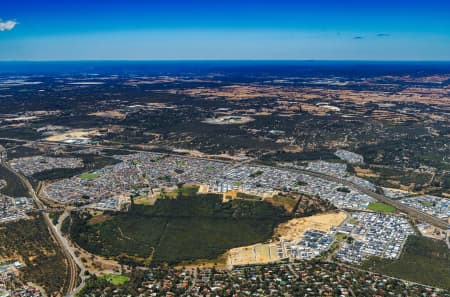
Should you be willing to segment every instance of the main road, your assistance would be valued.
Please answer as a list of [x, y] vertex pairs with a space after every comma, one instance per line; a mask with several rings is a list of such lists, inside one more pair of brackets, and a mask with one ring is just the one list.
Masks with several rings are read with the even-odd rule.
[[[6, 161], [2, 159], [2, 165], [11, 172], [15, 174], [22, 182], [28, 190], [38, 209], [42, 211], [42, 214], [45, 222], [52, 237], [60, 247], [63, 254], [67, 260], [68, 264], [68, 283], [66, 287], [66, 296], [74, 296], [75, 292], [78, 292], [80, 288], [84, 285], [84, 267], [75, 255], [73, 250], [65, 237], [60, 233], [60, 229], [53, 225], [50, 218], [48, 213], [46, 212], [47, 208], [44, 203], [42, 203], [28, 179], [21, 174], [12, 169]], [[82, 282], [77, 286], [78, 278], [80, 274]], [[77, 271], [81, 271], [78, 275]]]
[[427, 223], [444, 230], [445, 231], [449, 228], [449, 224], [445, 221], [433, 216], [402, 204], [398, 201], [389, 198], [383, 195], [376, 193], [372, 191], [367, 188], [347, 180], [333, 176], [308, 170], [289, 167], [283, 167], [277, 167], [287, 170], [295, 171], [306, 175], [313, 176], [326, 180], [344, 185], [348, 187], [363, 193], [373, 198], [374, 199], [392, 206], [401, 211], [407, 214], [413, 218]]
[[[313, 171], [283, 166], [275, 166], [278, 168], [294, 171], [341, 184], [365, 194], [379, 201], [390, 205], [416, 219], [427, 223], [446, 231], [450, 228], [447, 222], [408, 206], [404, 205], [397, 201], [380, 194], [374, 192], [362, 186], [341, 178]], [[112, 146], [85, 144], [69, 144], [61, 142], [52, 142], [45, 140], [36, 140], [32, 141], [10, 138], [0, 138], [0, 139], [33, 143], [33, 142], [37, 143], [65, 145], [88, 148], [111, 149], [118, 149], [131, 152], [145, 152], [145, 150], [133, 149], [120, 148]], [[195, 157], [191, 157], [195, 159], [206, 159], [208, 158]], [[221, 160], [221, 162], [232, 163]], [[262, 167], [269, 167], [262, 165], [258, 165]], [[246, 160], [245, 163], [250, 162]]]

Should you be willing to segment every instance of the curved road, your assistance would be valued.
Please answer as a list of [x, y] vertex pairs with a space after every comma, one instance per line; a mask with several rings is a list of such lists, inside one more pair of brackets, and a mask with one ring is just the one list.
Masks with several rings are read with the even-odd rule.
[[[405, 213], [411, 217], [427, 223], [444, 230], [448, 232], [449, 224], [445, 221], [437, 218], [428, 214], [402, 204], [398, 201], [389, 198], [383, 195], [374, 192], [362, 186], [347, 180], [333, 176], [308, 170], [289, 167], [274, 166], [284, 170], [288, 170], [319, 178], [344, 185], [367, 195], [378, 201], [388, 204]], [[60, 245], [69, 262], [70, 280], [68, 290], [68, 296], [74, 296], [80, 289], [84, 283], [84, 267], [78, 260], [65, 237], [62, 236], [57, 228], [51, 224], [48, 214], [44, 213], [46, 223], [55, 239]], [[45, 205], [40, 201], [28, 180], [20, 174], [11, 169], [7, 163], [3, 162], [7, 168], [20, 177], [29, 190], [39, 209], [44, 210], [46, 209]], [[99, 145], [83, 144], [76, 145], [70, 144], [73, 146], [83, 147], [106, 148], [117, 149], [117, 147], [112, 147]], [[76, 270], [80, 267], [80, 276], [82, 281], [80, 285], [76, 288], [77, 276]], [[121, 150], [133, 152], [141, 152], [144, 150], [132, 149], [126, 149], [120, 148]], [[43, 140], [30, 141], [33, 142], [46, 143], [57, 144]], [[251, 164], [255, 166], [266, 167], [271, 167], [257, 164]], [[0, 139], [16, 140], [20, 139], [4, 138]], [[193, 158], [196, 159], [207, 159], [205, 158]]]
[[63, 222], [70, 214], [70, 209], [68, 212], [67, 208], [62, 215], [60, 217], [57, 224], [57, 225], [53, 227], [55, 228], [57, 233], [61, 235], [61, 238], [64, 244], [68, 249], [72, 257], [72, 258], [78, 267], [79, 269], [79, 274], [78, 274], [81, 280], [80, 284], [76, 287], [71, 288], [68, 292], [66, 297], [69, 297], [76, 296], [79, 291], [84, 287], [87, 277], [85, 274], [86, 269], [85, 268], [83, 264], [75, 254], [72, 246], [68, 239], [62, 235], [61, 228], [61, 226]]
[[78, 260], [66, 239], [59, 231], [60, 231], [57, 227], [53, 225], [50, 219], [49, 214], [45, 212], [47, 208], [40, 200], [37, 195], [34, 189], [27, 178], [12, 169], [7, 162], [2, 162], [2, 165], [17, 176], [19, 177], [22, 182], [27, 188], [38, 209], [42, 211], [42, 214], [45, 222], [52, 237], [57, 243], [61, 248], [62, 251], [68, 262], [68, 275], [67, 296], [73, 296], [73, 292], [79, 291], [84, 282], [84, 278], [82, 277], [82, 282], [77, 288], [78, 275], [77, 271], [79, 270], [81, 275], [84, 270], [82, 264]]
[[[273, 166], [286, 170], [296, 171], [304, 174], [321, 178], [327, 180], [342, 184], [361, 192], [379, 201], [390, 205], [418, 220], [423, 221], [448, 232], [449, 224], [445, 221], [437, 218], [428, 214], [402, 204], [397, 201], [369, 190], [368, 189], [344, 179], [339, 178], [329, 175], [308, 170], [281, 166]], [[52, 142], [40, 139], [38, 140], [30, 141], [12, 138], [0, 138], [0, 139], [33, 143], [59, 144], [60, 145], [70, 145], [68, 144], [59, 142]], [[98, 148], [117, 149], [117, 147], [103, 145], [81, 144], [69, 144], [72, 146], [88, 148]], [[133, 152], [141, 152], [144, 150], [120, 148], [121, 150]], [[252, 165], [263, 167], [271, 167], [269, 166], [255, 164]], [[195, 159], [203, 159], [212, 160], [205, 158], [194, 158]], [[232, 163], [221, 160], [221, 162]]]

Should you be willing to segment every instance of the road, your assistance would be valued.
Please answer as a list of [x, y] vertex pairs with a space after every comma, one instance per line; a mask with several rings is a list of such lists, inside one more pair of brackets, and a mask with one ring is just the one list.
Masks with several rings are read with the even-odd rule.
[[[8, 138], [0, 137], [0, 140], [14, 141], [18, 141], [29, 144], [37, 143], [42, 144], [57, 145], [73, 147], [85, 148], [108, 149], [115, 150], [119, 150], [136, 153], [147, 152], [147, 153], [151, 152], [153, 154], [162, 156], [170, 154], [171, 155], [177, 155], [183, 157], [188, 157], [192, 159], [203, 160], [214, 161], [215, 159], [205, 157], [201, 157], [189, 156], [180, 154], [172, 153], [164, 153], [151, 151], [142, 149], [138, 149], [122, 148], [117, 146], [113, 146], [94, 144], [76, 144], [60, 142], [44, 140], [43, 139], [33, 140], [27, 140], [12, 138]], [[220, 159], [219, 161], [223, 163], [234, 164], [235, 161]], [[249, 162], [252, 160], [248, 160], [244, 162]], [[10, 148], [5, 149], [9, 150]]]
[[[313, 176], [341, 184], [370, 196], [376, 200], [390, 205], [407, 214], [411, 217], [427, 223], [446, 231], [449, 229], [449, 224], [445, 221], [432, 216], [428, 214], [402, 204], [397, 201], [380, 194], [374, 192], [357, 184], [350, 182], [350, 181], [333, 176], [308, 170], [282, 166], [274, 166], [281, 169], [294, 171], [308, 175]], [[18, 141], [32, 143], [54, 144], [63, 145], [74, 146], [83, 148], [116, 149], [132, 152], [145, 152], [144, 150], [134, 149], [126, 149], [110, 146], [86, 144], [69, 144], [58, 142], [52, 142], [44, 140], [36, 140], [32, 141], [10, 138], [0, 138], [3, 140]], [[197, 157], [189, 157], [195, 159], [210, 160], [212, 159]], [[248, 163], [251, 161], [247, 160], [242, 162], [236, 162], [240, 164]], [[253, 164], [254, 166], [267, 167], [269, 166]], [[234, 162], [220, 160], [221, 162], [230, 163]]]
[[78, 274], [81, 280], [80, 284], [69, 291], [68, 289], [68, 292], [66, 296], [69, 297], [76, 296], [79, 291], [83, 288], [88, 277], [85, 274], [86, 270], [83, 264], [76, 255], [75, 255], [73, 246], [71, 244], [67, 238], [62, 235], [61, 228], [63, 221], [70, 215], [70, 211], [66, 209], [62, 215], [60, 217], [57, 224], [57, 225], [53, 227], [56, 229], [57, 233], [61, 235], [61, 238], [71, 255], [79, 270], [79, 274]]
[[300, 169], [289, 167], [278, 167], [281, 168], [286, 169], [294, 171], [308, 175], [313, 176], [326, 180], [341, 184], [358, 191], [363, 193], [379, 201], [390, 205], [416, 219], [425, 222], [434, 226], [442, 229], [445, 231], [449, 228], [449, 224], [445, 221], [437, 218], [428, 214], [402, 204], [398, 201], [389, 198], [383, 195], [374, 192], [362, 186], [347, 180], [333, 176], [308, 170]]
[[[449, 229], [449, 224], [445, 221], [415, 209], [402, 204], [397, 201], [380, 194], [374, 192], [362, 186], [347, 180], [333, 176], [308, 170], [282, 166], [274, 166], [284, 170], [288, 170], [315, 177], [341, 184], [371, 197], [376, 200], [392, 206], [413, 218], [427, 223], [446, 231]], [[75, 292], [81, 288], [81, 285], [75, 288], [76, 280], [77, 257], [73, 253], [73, 251], [67, 241], [50, 222], [47, 214], [43, 214], [48, 226], [56, 240], [61, 246], [67, 258], [69, 259], [71, 280], [68, 292]], [[131, 152], [146, 152], [145, 150], [133, 149], [124, 149], [111, 146], [107, 146], [86, 144], [72, 144], [58, 143], [40, 140], [24, 142], [37, 143], [65, 145], [83, 148], [114, 149], [118, 149]], [[16, 173], [23, 181], [28, 188], [40, 209], [45, 209], [45, 207], [39, 199], [27, 179]], [[24, 140], [9, 138], [0, 138], [5, 140], [24, 141]], [[264, 168], [271, 167], [263, 165], [253, 164], [252, 165]], [[84, 272], [83, 265], [79, 263], [80, 270]], [[196, 159], [212, 160], [207, 158], [194, 158]], [[7, 168], [14, 172], [6, 163]], [[82, 284], [85, 282], [81, 273], [82, 279]], [[225, 162], [228, 163], [233, 163], [237, 166], [234, 162]], [[248, 164], [248, 160], [243, 162]], [[68, 295], [73, 297], [73, 293]]]
[[27, 178], [15, 171], [10, 167], [8, 163], [2, 162], [3, 166], [20, 178], [22, 182], [27, 188], [38, 209], [42, 211], [42, 214], [45, 222], [52, 237], [55, 241], [60, 247], [63, 254], [66, 258], [68, 263], [68, 283], [66, 291], [67, 296], [73, 296], [73, 292], [76, 292], [83, 284], [84, 279], [82, 277], [82, 283], [77, 288], [78, 275], [77, 271], [84, 272], [83, 264], [79, 263], [78, 259], [75, 255], [66, 238], [62, 236], [59, 229], [55, 227], [52, 223], [48, 213], [44, 212], [47, 208], [40, 200], [34, 189]]
[[186, 291], [182, 296], [184, 297], [185, 296], [189, 296], [189, 295], [195, 287], [198, 277], [197, 269], [195, 269], [194, 271], [193, 280], [192, 278], [192, 283]]

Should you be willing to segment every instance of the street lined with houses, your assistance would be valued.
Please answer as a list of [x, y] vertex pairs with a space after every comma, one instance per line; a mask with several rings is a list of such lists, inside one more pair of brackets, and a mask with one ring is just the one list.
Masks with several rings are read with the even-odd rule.
[[[304, 166], [293, 166], [287, 163], [280, 166], [266, 166], [244, 162], [233, 163], [216, 160], [148, 152], [134, 151], [130, 154], [113, 156], [121, 162], [94, 171], [48, 183], [38, 192], [42, 197], [70, 206], [103, 210], [122, 210], [124, 204], [129, 203], [129, 196], [136, 193], [154, 196], [165, 189], [172, 189], [181, 184], [198, 184], [203, 193], [226, 193], [230, 191], [236, 191], [264, 199], [283, 192], [296, 193], [319, 197], [348, 212], [349, 216], [343, 223], [324, 230], [312, 228], [307, 229], [299, 236], [289, 239], [283, 238], [266, 246], [262, 245], [250, 248], [247, 252], [252, 262], [241, 261], [244, 254], [236, 254], [230, 263], [232, 267], [244, 264], [261, 264], [285, 260], [309, 260], [331, 252], [335, 253], [338, 260], [347, 263], [357, 264], [372, 256], [390, 259], [399, 259], [407, 238], [415, 232], [404, 215], [370, 212], [368, 206], [375, 201], [382, 201], [438, 227], [445, 231], [447, 226], [442, 219], [448, 219], [448, 201], [429, 196], [406, 198], [395, 201], [385, 196], [375, 193], [375, 186], [366, 180], [348, 174], [346, 165], [341, 163], [330, 163], [322, 161], [313, 161]], [[83, 165], [81, 159], [71, 158], [34, 157], [17, 159], [3, 165], [17, 174], [29, 191], [33, 198], [0, 196], [0, 222], [16, 219], [26, 218], [26, 212], [38, 209], [44, 212], [44, 216], [52, 235], [62, 248], [69, 262], [70, 280], [68, 291], [72, 294], [80, 290], [84, 282], [83, 265], [74, 252], [73, 247], [60, 231], [63, 216], [55, 228], [51, 223], [45, 207], [26, 177], [42, 171], [58, 168], [78, 168]], [[351, 239], [339, 242], [342, 235]], [[82, 283], [77, 285], [78, 276], [82, 276]], [[331, 250], [335, 243], [339, 243], [336, 250]], [[5, 182], [0, 180], [0, 186], [5, 186]]]

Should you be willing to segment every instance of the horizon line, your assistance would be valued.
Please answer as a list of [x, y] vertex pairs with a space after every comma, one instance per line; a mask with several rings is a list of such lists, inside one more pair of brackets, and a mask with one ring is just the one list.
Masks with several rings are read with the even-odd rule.
[[66, 59], [57, 60], [41, 59], [31, 59], [9, 60], [4, 60], [0, 59], [0, 63], [37, 63], [46, 62], [50, 63], [67, 62], [403, 62], [414, 62], [425, 63], [429, 62], [438, 63], [450, 63], [450, 59], [448, 60], [419, 59], [415, 60], [387, 59]]

